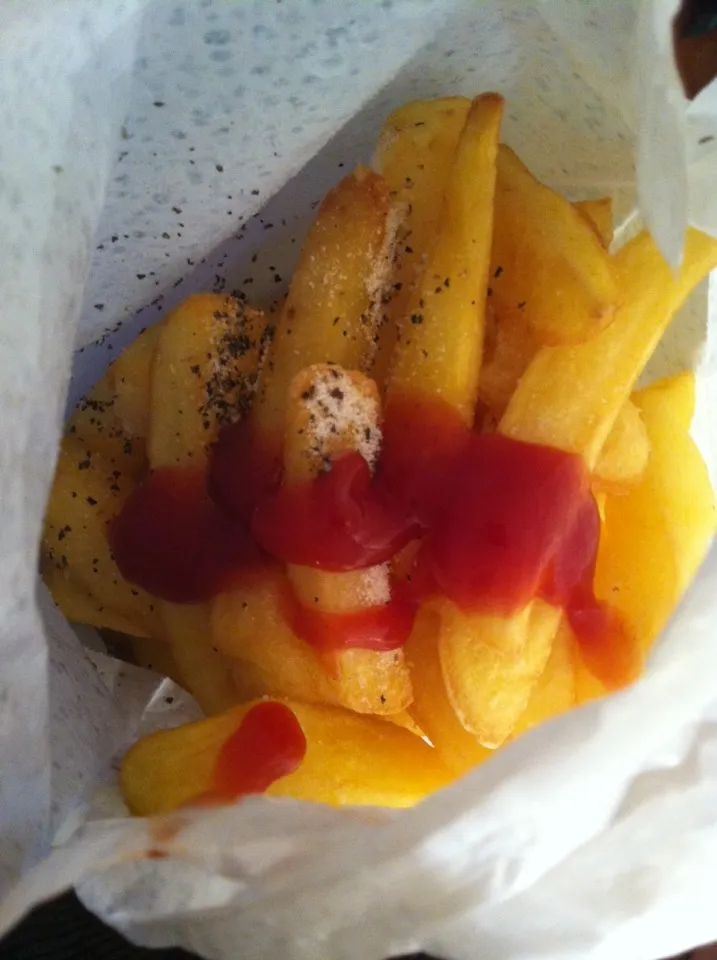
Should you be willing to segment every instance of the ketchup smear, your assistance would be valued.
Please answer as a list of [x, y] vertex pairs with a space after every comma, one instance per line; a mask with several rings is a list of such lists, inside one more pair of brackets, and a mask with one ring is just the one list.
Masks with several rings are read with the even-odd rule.
[[213, 453], [207, 486], [197, 477], [159, 471], [131, 496], [110, 529], [112, 547], [123, 575], [159, 596], [181, 603], [210, 598], [238, 578], [256, 574], [269, 555], [284, 562], [333, 571], [362, 569], [388, 560], [411, 541], [421, 540], [403, 589], [389, 604], [356, 614], [327, 614], [301, 606], [295, 598], [285, 606], [284, 615], [296, 633], [322, 650], [355, 646], [391, 650], [406, 640], [417, 604], [430, 595], [445, 595], [464, 611], [511, 614], [537, 596], [563, 607], [593, 672], [613, 687], [635, 675], [634, 646], [617, 614], [595, 599], [592, 587], [599, 535], [599, 520], [587, 468], [580, 456], [494, 434], [477, 434], [465, 426], [455, 412], [441, 401], [407, 397], [390, 400], [385, 419], [383, 451], [374, 478], [357, 452], [337, 456], [328, 471], [305, 483], [280, 486], [279, 459], [243, 425], [227, 427]]
[[210, 804], [228, 802], [246, 795], [263, 793], [277, 780], [294, 772], [300, 765], [306, 753], [306, 738], [296, 716], [285, 704], [273, 700], [254, 705], [245, 715], [238, 728], [223, 744], [215, 764], [211, 787], [191, 803]]

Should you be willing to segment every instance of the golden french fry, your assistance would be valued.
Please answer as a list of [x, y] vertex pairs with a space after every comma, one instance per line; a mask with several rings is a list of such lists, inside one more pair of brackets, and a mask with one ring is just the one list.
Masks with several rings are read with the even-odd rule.
[[[264, 324], [264, 314], [234, 298], [216, 294], [192, 295], [163, 320], [151, 367], [151, 410], [148, 449], [152, 469], [169, 466], [203, 466], [209, 443], [216, 439], [222, 422], [237, 419], [246, 414], [256, 382]], [[217, 713], [247, 698], [237, 688], [231, 666], [213, 644], [208, 605], [180, 605], [158, 600], [165, 635], [186, 686], [206, 713]], [[252, 694], [265, 692], [258, 687]]]
[[[704, 462], [688, 431], [694, 392], [693, 374], [686, 373], [659, 381], [646, 389], [633, 394], [633, 400], [643, 417], [651, 445], [651, 455], [642, 481], [623, 496], [608, 496], [596, 570], [595, 586], [597, 594], [622, 612], [646, 652], [659, 634], [702, 561], [716, 528], [714, 495]], [[580, 699], [590, 699], [605, 692], [599, 685], [581, 679], [579, 685]]]
[[[73, 580], [66, 569], [61, 569], [52, 562], [45, 560], [42, 566], [42, 576], [57, 606], [68, 620], [102, 629], [107, 629], [137, 637], [148, 636], [146, 630], [152, 623], [143, 624], [126, 616], [120, 611], [102, 604], [83, 586]], [[156, 640], [151, 641], [156, 645]]]
[[554, 638], [549, 659], [541, 676], [533, 689], [525, 711], [520, 717], [513, 731], [513, 736], [518, 736], [541, 723], [570, 709], [576, 704], [576, 675], [575, 662], [578, 655], [577, 644], [567, 623], [564, 618]]
[[538, 352], [521, 379], [500, 424], [501, 432], [509, 436], [582, 454], [590, 467], [594, 466], [621, 408], [670, 320], [690, 291], [717, 263], [717, 240], [690, 228], [687, 237], [682, 267], [676, 278], [649, 235], [643, 231], [613, 256], [622, 305], [612, 324], [590, 342], [572, 346], [544, 346]]
[[[264, 576], [255, 583], [215, 597], [211, 606], [213, 643], [219, 650], [237, 662], [235, 673], [241, 674], [249, 665], [269, 694], [294, 697], [307, 702], [343, 705], [358, 712], [390, 715], [400, 712], [406, 705], [407, 678], [401, 650], [382, 657], [366, 658], [367, 651], [347, 650], [339, 657], [326, 659], [307, 643], [296, 636], [287, 624], [284, 592], [288, 588], [280, 574]], [[365, 674], [370, 665], [370, 678]]]
[[[534, 600], [513, 617], [464, 617], [457, 612], [451, 617], [448, 604], [441, 604], [441, 618], [439, 654], [443, 676], [449, 700], [463, 726], [475, 735], [483, 746], [494, 749], [508, 738], [527, 707], [531, 694], [549, 659], [555, 635], [561, 620], [562, 611], [539, 600]], [[516, 636], [523, 645], [519, 652], [504, 644], [504, 638], [510, 630], [510, 644]]]
[[[247, 698], [239, 693], [229, 664], [224, 656], [213, 648], [208, 607], [204, 605], [182, 605], [159, 602], [168, 645], [184, 685], [207, 714], [218, 714]], [[263, 693], [263, 689], [255, 689], [253, 695]]]
[[[285, 701], [295, 715], [306, 738], [305, 758], [294, 772], [275, 781], [266, 792], [269, 797], [288, 797], [337, 805], [411, 806], [451, 779], [433, 749], [413, 734], [378, 718], [362, 717], [348, 711], [322, 706], [312, 706], [296, 701]], [[120, 778], [123, 795], [131, 811], [139, 816], [167, 812], [189, 803], [211, 789], [215, 767], [222, 745], [238, 728], [242, 720], [254, 704], [249, 703], [211, 718], [145, 737], [133, 746], [123, 760]]]
[[675, 278], [649, 235], [643, 231], [613, 257], [622, 305], [612, 324], [590, 342], [573, 346], [541, 347], [520, 381], [499, 426], [500, 432], [527, 442], [539, 443], [582, 454], [589, 466], [594, 468], [607, 438], [631, 390], [675, 311], [700, 279], [717, 264], [717, 241], [692, 229], [688, 233], [682, 269]]
[[[280, 574], [262, 576], [214, 599], [212, 606], [212, 628], [217, 648], [240, 662], [239, 671], [248, 663], [259, 674], [266, 689], [273, 694], [297, 697], [305, 701], [338, 704], [362, 713], [395, 714], [405, 709], [411, 698], [410, 680], [401, 649], [387, 652], [359, 649], [320, 653], [294, 634], [288, 620], [286, 584]], [[369, 460], [374, 458], [380, 442], [379, 405], [375, 385], [359, 373], [346, 373], [335, 365], [317, 365], [299, 373], [292, 382], [289, 395], [285, 447], [285, 477], [290, 484], [314, 477], [327, 456], [353, 448], [361, 450]], [[388, 570], [381, 567], [336, 574], [290, 564], [288, 571], [289, 581], [297, 599], [310, 608], [338, 614], [352, 612], [390, 597]]]
[[374, 379], [383, 389], [387, 379], [400, 324], [404, 321], [415, 285], [420, 278], [426, 258], [432, 249], [437, 231], [447, 182], [459, 137], [472, 101], [463, 97], [446, 97], [432, 100], [415, 101], [398, 108], [386, 120], [378, 140], [374, 163], [384, 177], [393, 199], [402, 206], [403, 218], [398, 233], [391, 282], [383, 303], [377, 352], [371, 370]]
[[414, 693], [414, 699], [409, 709], [410, 715], [429, 739], [445, 764], [457, 775], [462, 775], [488, 758], [492, 751], [481, 745], [476, 737], [461, 724], [448, 698], [444, 682], [438, 653], [439, 619], [435, 611], [426, 605], [417, 616], [411, 636], [405, 648], [406, 658], [410, 667]]
[[215, 441], [222, 423], [238, 420], [248, 412], [256, 385], [265, 325], [264, 313], [232, 297], [216, 294], [198, 294], [189, 297], [163, 319], [155, 347], [151, 368], [151, 411], [148, 441], [148, 455], [153, 470], [163, 466], [202, 466], [209, 445]]
[[486, 94], [473, 101], [460, 137], [448, 179], [437, 238], [416, 286], [401, 324], [388, 383], [388, 403], [396, 395], [430, 396], [446, 402], [459, 413], [465, 422], [472, 424], [476, 401], [485, 322], [485, 300], [493, 223], [493, 211], [497, 148], [504, 100], [498, 94]]
[[283, 438], [287, 395], [292, 378], [305, 367], [317, 362], [335, 362], [349, 369], [365, 369], [373, 356], [381, 296], [390, 271], [393, 243], [397, 224], [385, 182], [379, 175], [363, 168], [359, 168], [335, 187], [325, 198], [307, 238], [275, 331], [274, 337], [262, 375], [253, 412], [254, 424], [268, 443], [280, 449]]
[[154, 636], [161, 635], [161, 626], [154, 599], [146, 592], [127, 583], [122, 577], [112, 555], [107, 538], [107, 522], [117, 514], [136, 482], [98, 453], [88, 449], [75, 435], [63, 438], [59, 454], [55, 477], [46, 511], [43, 537], [44, 551], [51, 564], [71, 577], [76, 584], [93, 595], [100, 605], [135, 624], [132, 632]]
[[[375, 383], [361, 373], [344, 371], [339, 367], [320, 364], [305, 369], [293, 379], [289, 392], [284, 450], [285, 483], [298, 483], [312, 479], [320, 472], [326, 459], [339, 453], [358, 450], [372, 466], [380, 449], [380, 401]], [[337, 703], [363, 713], [395, 714], [406, 708], [412, 699], [410, 678], [401, 649], [385, 651], [356, 648], [325, 653], [322, 659], [330, 673], [350, 679], [345, 691], [337, 684], [333, 685]], [[331, 614], [357, 613], [387, 603], [391, 594], [388, 564], [342, 573], [333, 573], [305, 566], [288, 565], [287, 574], [297, 600], [307, 607]], [[383, 687], [387, 681], [392, 694], [389, 702]]]
[[149, 432], [150, 416], [150, 391], [151, 367], [155, 348], [160, 335], [161, 323], [143, 331], [121, 352], [108, 371], [108, 378], [115, 393], [114, 410], [126, 433], [133, 438], [146, 438]]
[[611, 260], [593, 227], [571, 203], [535, 179], [525, 166], [508, 147], [502, 146], [498, 155], [495, 200], [495, 223], [490, 279], [492, 302], [499, 319], [521, 312], [540, 341], [547, 344], [580, 343], [595, 336], [612, 321], [618, 301], [618, 291]]
[[147, 473], [146, 445], [141, 437], [133, 437], [125, 430], [116, 410], [116, 395], [108, 372], [79, 402], [67, 426], [66, 434], [80, 442], [88, 452], [100, 454], [112, 468], [129, 477], [140, 479]]
[[479, 399], [494, 415], [502, 415], [520, 379], [540, 346], [538, 339], [520, 311], [509, 312], [506, 316], [497, 317], [489, 302], [487, 316], [486, 339], [484, 357], [480, 372], [478, 393]]
[[639, 408], [629, 399], [620, 410], [599, 457], [593, 474], [594, 488], [615, 493], [624, 492], [639, 482], [644, 474], [650, 454], [650, 444]]
[[234, 669], [241, 674], [248, 668], [257, 672], [268, 694], [295, 697], [311, 703], [336, 703], [331, 686], [331, 681], [316, 650], [295, 636], [286, 622], [284, 590], [288, 589], [279, 570], [272, 574], [266, 574], [255, 582], [219, 595], [211, 603], [212, 644], [235, 664]]
[[605, 249], [609, 250], [613, 240], [614, 225], [613, 218], [612, 200], [609, 196], [592, 200], [578, 201], [572, 205], [588, 221]]

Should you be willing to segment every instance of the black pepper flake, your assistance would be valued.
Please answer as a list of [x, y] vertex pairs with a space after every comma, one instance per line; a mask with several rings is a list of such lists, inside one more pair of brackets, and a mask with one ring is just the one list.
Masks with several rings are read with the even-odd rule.
[[490, 297], [493, 295], [493, 291], [492, 287], [489, 286], [487, 289], [487, 296]]
[[261, 192], [257, 189], [252, 189], [251, 191], [251, 195], [256, 196], [258, 196], [260, 193]]
[[303, 391], [301, 396], [301, 400], [308, 401], [314, 398], [316, 391], [315, 385], [312, 384], [307, 390]]
[[518, 309], [522, 310], [523, 309], [524, 309], [527, 304], [527, 302], [526, 301], [522, 301], [517, 304]]
[[713, 141], [715, 139], [713, 135], [707, 135], [700, 138], [699, 137], [698, 144], [703, 145]]
[[494, 274], [494, 278], [498, 278], [502, 275], [503, 271], [503, 267], [502, 266], [498, 266], [495, 271]]
[[91, 459], [85, 459], [87, 460], [80, 461], [77, 466], [78, 466], [78, 470], [84, 470], [88, 469], [91, 465]]
[[423, 314], [419, 313], [413, 313], [410, 317], [410, 322], [414, 325], [421, 325], [424, 319]]
[[330, 396], [340, 402], [344, 400], [344, 393], [340, 388], [336, 387], [330, 391]]
[[171, 705], [174, 701], [174, 697], [172, 696], [166, 696], [165, 699], [165, 703], [169, 705]]
[[446, 277], [444, 280], [444, 287], [446, 288], [450, 288], [450, 277]]
[[86, 499], [87, 503], [91, 506], [95, 506], [96, 505], [98, 501], [94, 498], [92, 496], [88, 496]]
[[386, 703], [386, 698], [382, 693], [380, 696], [380, 701], [382, 705]]
[[195, 364], [190, 366], [190, 371], [195, 375], [199, 375], [200, 373], [200, 369], [201, 369], [199, 364]]
[[157, 100], [153, 102], [153, 105], [158, 108], [164, 107], [165, 103], [166, 102]]
[[413, 248], [409, 246], [405, 246], [405, 253], [410, 254], [414, 253], [413, 252]]
[[94, 308], [99, 311], [105, 310], [104, 309], [105, 303], [94, 303]]

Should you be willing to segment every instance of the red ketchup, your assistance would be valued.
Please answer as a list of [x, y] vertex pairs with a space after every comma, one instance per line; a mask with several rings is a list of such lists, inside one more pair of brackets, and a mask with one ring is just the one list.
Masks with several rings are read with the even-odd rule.
[[399, 500], [372, 481], [369, 466], [358, 452], [349, 452], [334, 458], [330, 469], [312, 480], [282, 487], [275, 493], [260, 500], [253, 514], [252, 530], [257, 540], [267, 552], [289, 563], [331, 571], [349, 571], [374, 566], [390, 559], [421, 531], [404, 511]]
[[273, 700], [254, 705], [244, 717], [238, 728], [223, 744], [214, 767], [212, 787], [200, 797], [200, 802], [227, 802], [246, 795], [263, 793], [276, 781], [294, 772], [304, 759], [306, 751], [306, 738], [295, 714], [284, 704]]
[[154, 471], [126, 500], [121, 511], [110, 523], [108, 533], [111, 548], [124, 578], [162, 599], [177, 603], [194, 603], [208, 600], [218, 592], [229, 588], [236, 578], [259, 569], [266, 559], [246, 527], [226, 515], [207, 495], [205, 471], [180, 467], [167, 467]]
[[412, 540], [421, 539], [407, 585], [412, 595], [395, 596], [388, 605], [352, 614], [328, 614], [301, 606], [292, 596], [283, 611], [294, 632], [321, 650], [355, 647], [390, 650], [405, 643], [417, 605], [425, 596], [444, 595], [466, 612], [512, 614], [537, 596], [564, 608], [591, 670], [612, 687], [634, 677], [637, 665], [634, 644], [616, 613], [595, 599], [592, 588], [600, 526], [587, 468], [580, 456], [494, 434], [475, 434], [445, 402], [392, 397], [385, 416], [383, 452], [374, 478], [358, 452], [336, 457], [328, 471], [309, 482], [281, 487], [278, 458], [244, 425], [226, 428], [212, 456], [207, 495], [202, 477], [186, 471], [158, 471], [130, 497], [111, 528], [111, 543], [123, 575], [161, 597], [178, 602], [205, 600], [261, 567], [267, 554], [281, 561], [332, 571], [362, 569], [388, 560]]
[[320, 651], [327, 652], [355, 648], [359, 648], [385, 652], [403, 647], [410, 634], [416, 610], [416, 604], [396, 595], [386, 604], [367, 608], [358, 612], [334, 614], [314, 609], [300, 603], [289, 589], [285, 595], [283, 614], [293, 633]]

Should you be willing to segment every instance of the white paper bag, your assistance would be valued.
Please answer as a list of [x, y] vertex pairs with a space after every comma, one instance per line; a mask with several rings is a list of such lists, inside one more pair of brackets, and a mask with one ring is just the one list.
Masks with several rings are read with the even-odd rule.
[[[139, 733], [195, 717], [192, 699], [154, 676], [85, 650], [35, 579], [38, 536], [58, 440], [73, 348], [77, 348], [69, 400], [78, 398], [133, 335], [193, 289], [241, 289], [260, 303], [282, 295], [314, 203], [356, 162], [368, 159], [382, 120], [395, 105], [417, 97], [497, 89], [508, 97], [503, 135], [539, 176], [577, 198], [612, 193], [625, 213], [639, 194], [642, 213], [670, 260], [678, 262], [687, 219], [717, 234], [717, 87], [685, 103], [670, 52], [674, 0], [623, 1], [521, 0], [375, 0], [6, 0], [0, 18], [0, 408], [0, 501], [2, 505], [0, 615], [0, 933], [34, 902], [76, 883], [89, 907], [141, 943], [180, 944], [211, 958], [369, 960], [421, 948], [458, 960], [484, 956], [497, 960], [649, 960], [717, 937], [717, 918], [709, 900], [717, 867], [717, 613], [714, 552], [635, 688], [544, 726], [499, 753], [479, 770], [410, 811], [350, 810], [254, 797], [230, 809], [176, 814], [157, 822], [126, 818], [112, 788], [112, 763]], [[699, 375], [696, 435], [717, 481], [717, 434], [710, 413], [717, 395], [712, 296], [705, 285], [664, 341], [653, 371], [695, 366]]]

